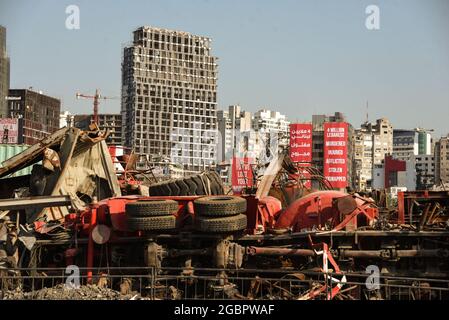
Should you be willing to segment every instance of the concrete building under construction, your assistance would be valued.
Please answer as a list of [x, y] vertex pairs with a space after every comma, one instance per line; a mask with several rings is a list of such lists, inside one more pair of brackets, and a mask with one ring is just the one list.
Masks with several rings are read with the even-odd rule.
[[181, 31], [175, 31], [151, 27], [140, 27], [133, 32], [133, 44], [124, 48], [122, 66], [122, 100], [121, 105], [124, 146], [134, 148], [137, 153], [150, 157], [159, 156], [169, 156], [172, 162], [182, 164], [187, 172], [199, 171], [216, 164], [217, 95], [217, 58], [211, 54], [211, 39]]
[[[122, 145], [122, 127], [121, 114], [115, 114], [109, 113], [107, 114], [98, 114], [98, 125], [101, 131], [102, 130], [110, 132], [106, 139], [106, 143], [109, 145]], [[93, 121], [93, 115], [87, 114], [78, 114], [73, 116], [73, 123], [75, 127], [83, 130], [87, 130], [89, 126]]]

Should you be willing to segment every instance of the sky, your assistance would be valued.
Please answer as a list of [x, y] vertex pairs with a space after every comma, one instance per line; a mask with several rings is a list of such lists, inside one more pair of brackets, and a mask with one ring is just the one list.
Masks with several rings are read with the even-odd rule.
[[[213, 38], [212, 53], [219, 58], [218, 85], [218, 105], [221, 110], [232, 104], [239, 104], [246, 110], [254, 112], [263, 107], [282, 112], [291, 121], [311, 121], [312, 114], [332, 114], [336, 111], [343, 112], [356, 128], [368, 118], [371, 122], [380, 117], [387, 117], [396, 129], [422, 127], [435, 130], [434, 136], [449, 134], [449, 0], [347, 0], [343, 1], [323, 0], [257, 0], [167, 0], [163, 1], [111, 0], [70, 1], [60, 0], [0, 0], [0, 24], [7, 27], [7, 45], [11, 63], [11, 88], [32, 88], [62, 99], [62, 109], [77, 113], [91, 113], [92, 106], [89, 100], [75, 100], [76, 91], [92, 95], [97, 87], [104, 96], [120, 97], [121, 87], [121, 59], [123, 48], [130, 43], [133, 30], [144, 25], [184, 31]], [[70, 5], [77, 5], [80, 11], [80, 28], [74, 31], [66, 28], [66, 8]], [[367, 30], [365, 23], [368, 15], [365, 11], [368, 5], [377, 5], [379, 9], [379, 30]], [[100, 106], [100, 112], [120, 112], [120, 100], [104, 100]]]

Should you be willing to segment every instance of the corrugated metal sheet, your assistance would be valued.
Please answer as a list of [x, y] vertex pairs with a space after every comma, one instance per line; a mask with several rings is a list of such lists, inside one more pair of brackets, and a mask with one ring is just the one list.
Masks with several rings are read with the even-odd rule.
[[[6, 160], [22, 152], [28, 148], [29, 148], [29, 145], [21, 144], [0, 144], [0, 167], [2, 166], [1, 163]], [[32, 169], [32, 166], [30, 166], [20, 170], [11, 176], [18, 176], [30, 174]]]

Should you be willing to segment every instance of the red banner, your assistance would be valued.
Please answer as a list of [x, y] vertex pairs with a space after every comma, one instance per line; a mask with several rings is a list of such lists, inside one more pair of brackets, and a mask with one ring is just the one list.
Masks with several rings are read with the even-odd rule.
[[[312, 124], [308, 123], [297, 123], [295, 124], [290, 124], [290, 157], [292, 161], [297, 163], [301, 167], [305, 167], [309, 166], [312, 161]], [[307, 180], [303, 181], [304, 185], [309, 188], [311, 187], [311, 180]], [[303, 177], [307, 178], [310, 176], [308, 171], [303, 170], [302, 175]]]
[[304, 123], [300, 124], [290, 124], [290, 157], [293, 162], [312, 162], [312, 124]]
[[324, 171], [323, 173], [325, 177], [331, 184], [333, 188], [345, 188], [347, 185], [347, 158], [348, 124], [343, 122], [326, 122], [324, 125]]
[[253, 177], [251, 165], [254, 159], [246, 157], [242, 158], [237, 157], [233, 157], [232, 164], [232, 189], [234, 194], [240, 194], [243, 188], [247, 187], [251, 187], [253, 184]]

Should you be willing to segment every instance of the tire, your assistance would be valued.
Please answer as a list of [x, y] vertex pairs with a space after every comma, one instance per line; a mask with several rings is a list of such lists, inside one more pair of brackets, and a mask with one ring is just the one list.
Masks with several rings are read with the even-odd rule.
[[190, 178], [188, 178], [184, 179], [184, 181], [187, 185], [189, 190], [188, 195], [192, 195], [190, 196], [196, 195], [197, 187], [196, 183]]
[[164, 215], [166, 216], [142, 217], [128, 217], [128, 229], [131, 231], [143, 231], [164, 230], [171, 230], [176, 228], [176, 217], [173, 215]]
[[150, 194], [150, 196], [157, 196], [161, 195], [158, 187], [156, 186], [150, 186], [149, 190]]
[[191, 177], [191, 179], [196, 185], [197, 186], [196, 191], [196, 195], [206, 195], [206, 194], [203, 183], [202, 178], [199, 176], [195, 176]]
[[194, 201], [194, 205], [195, 213], [199, 215], [206, 216], [231, 216], [243, 213], [245, 213], [247, 209], [247, 204], [246, 200], [240, 197], [232, 196], [227, 196], [223, 195], [221, 196], [210, 196], [199, 198]]
[[209, 176], [208, 179], [210, 185], [211, 195], [220, 195], [220, 188], [218, 184], [216, 183], [215, 179], [211, 179]]
[[170, 189], [170, 195], [173, 196], [179, 196], [180, 194], [180, 189], [174, 180], [172, 180], [167, 184], [169, 189]]
[[154, 186], [156, 187], [158, 191], [157, 190], [158, 195], [163, 196], [171, 196], [171, 190], [168, 185], [167, 183], [163, 183], [159, 185]]
[[219, 176], [217, 172], [213, 171], [209, 173], [209, 178], [210, 176], [211, 180], [215, 181], [218, 187], [218, 194], [224, 194], [224, 190], [223, 183], [220, 176]]
[[239, 231], [246, 229], [247, 225], [247, 217], [243, 214], [233, 216], [229, 217], [223, 217], [217, 218], [198, 216], [195, 217], [195, 226], [196, 230], [204, 232], [213, 233], [223, 233]]
[[178, 202], [171, 200], [139, 200], [141, 201], [131, 202], [126, 204], [125, 209], [126, 214], [131, 217], [146, 217], [159, 216], [170, 215], [178, 211]]
[[184, 180], [185, 179], [180, 179], [175, 181], [176, 184], [179, 188], [180, 192], [179, 193], [180, 196], [185, 196], [189, 195], [189, 187]]

